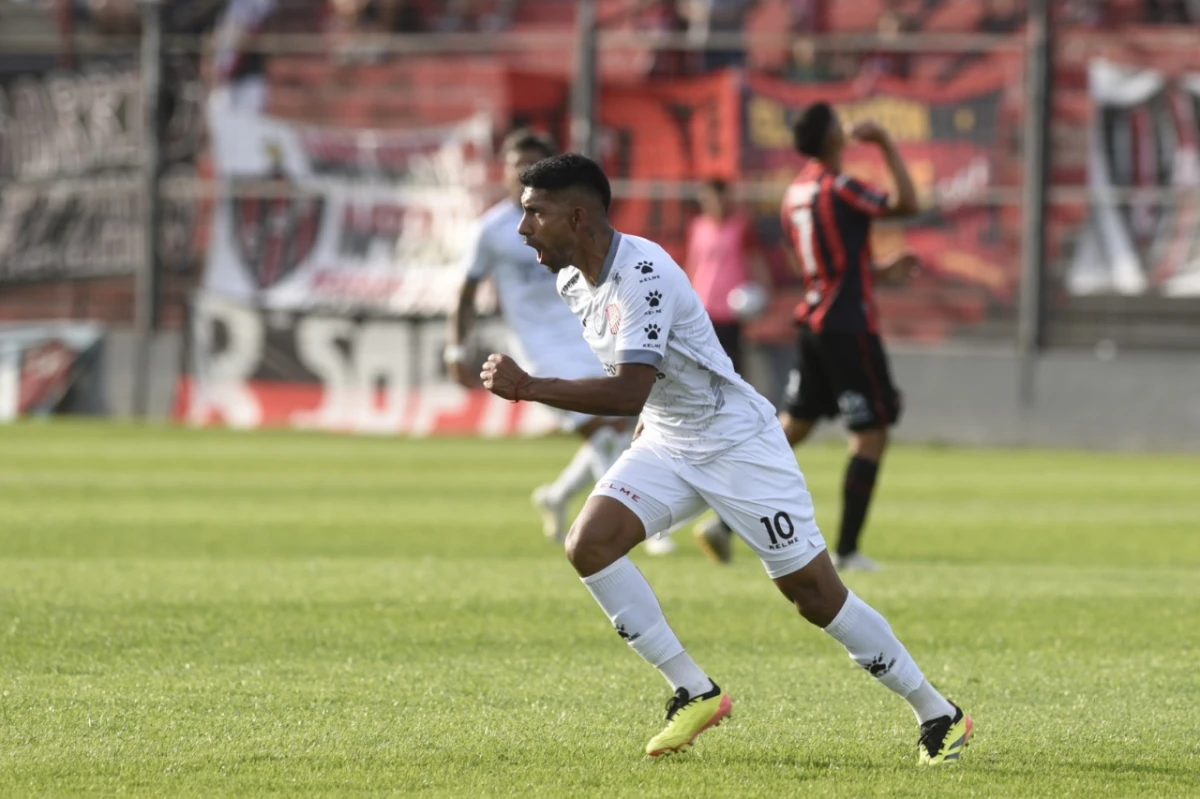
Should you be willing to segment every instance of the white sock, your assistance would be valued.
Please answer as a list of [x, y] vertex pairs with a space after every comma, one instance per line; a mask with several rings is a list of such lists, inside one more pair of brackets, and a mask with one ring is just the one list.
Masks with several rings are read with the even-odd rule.
[[576, 452], [568, 464], [550, 486], [548, 499], [556, 504], [563, 504], [576, 494], [591, 487], [595, 481], [593, 464], [597, 456], [590, 443], [584, 442]]
[[845, 604], [825, 631], [845, 646], [852, 658], [887, 687], [908, 701], [922, 723], [930, 719], [954, 713], [952, 705], [931, 686], [912, 657], [896, 637], [886, 619], [850, 591]]
[[685, 651], [682, 644], [667, 622], [657, 598], [648, 582], [628, 557], [623, 557], [596, 574], [581, 579], [584, 584], [610, 619], [619, 635], [646, 661], [657, 668], [674, 689], [686, 688], [690, 696], [697, 696], [711, 690], [712, 682]]
[[949, 701], [937, 691], [927, 679], [923, 679], [922, 684], [912, 693], [905, 697], [916, 713], [919, 723], [923, 723], [947, 715], [954, 717], [955, 709]]
[[689, 697], [694, 698], [713, 689], [714, 684], [685, 650], [661, 664], [658, 668], [674, 689], [681, 687], [687, 688]]

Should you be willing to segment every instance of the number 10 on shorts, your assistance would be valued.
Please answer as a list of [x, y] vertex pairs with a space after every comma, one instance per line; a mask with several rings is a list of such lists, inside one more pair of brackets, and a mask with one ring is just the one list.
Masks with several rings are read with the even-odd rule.
[[760, 517], [759, 521], [764, 527], [770, 540], [770, 548], [779, 549], [794, 543], [795, 528], [790, 516], [785, 512], [781, 511], [775, 514], [773, 518], [768, 516]]

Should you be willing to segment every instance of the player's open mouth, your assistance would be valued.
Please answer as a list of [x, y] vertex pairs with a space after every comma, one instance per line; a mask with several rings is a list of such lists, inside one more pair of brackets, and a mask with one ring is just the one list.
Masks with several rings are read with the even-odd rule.
[[537, 260], [540, 264], [544, 264], [543, 257], [543, 250], [534, 241], [526, 239], [525, 244], [535, 250]]

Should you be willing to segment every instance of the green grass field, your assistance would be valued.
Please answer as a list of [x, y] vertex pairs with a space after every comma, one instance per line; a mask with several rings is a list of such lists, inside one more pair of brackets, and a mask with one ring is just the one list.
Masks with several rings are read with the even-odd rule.
[[[978, 732], [959, 767], [920, 771], [915, 764], [916, 724], [907, 706], [856, 668], [837, 644], [800, 621], [742, 547], [730, 568], [710, 566], [685, 536], [673, 558], [637, 557], [686, 645], [736, 699], [735, 716], [685, 755], [655, 763], [641, 755], [645, 742], [659, 727], [669, 688], [618, 638], [557, 550], [543, 541], [526, 500], [530, 487], [555, 475], [573, 442], [406, 441], [276, 433], [239, 433], [75, 424], [29, 424], [0, 429], [0, 792], [6, 795], [117, 794], [134, 796], [363, 795], [595, 797], [970, 796], [1200, 796], [1200, 458], [903, 447], [891, 455], [868, 533], [869, 550], [890, 568], [880, 575], [853, 575], [851, 586], [887, 616], [932, 680], [973, 714]], [[824, 528], [834, 530], [843, 451], [823, 445], [800, 452]]]

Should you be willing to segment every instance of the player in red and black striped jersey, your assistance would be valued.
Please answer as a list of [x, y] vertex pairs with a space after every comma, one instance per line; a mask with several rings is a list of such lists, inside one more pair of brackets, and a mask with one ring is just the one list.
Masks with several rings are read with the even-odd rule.
[[[904, 281], [915, 273], [919, 261], [909, 253], [877, 266], [871, 251], [870, 232], [873, 218], [915, 215], [918, 209], [913, 181], [889, 133], [875, 122], [861, 122], [846, 134], [834, 110], [825, 102], [808, 107], [793, 124], [794, 145], [801, 154], [810, 158], [786, 193], [782, 206], [782, 224], [795, 253], [794, 263], [805, 280], [805, 299], [797, 309], [798, 337], [797, 356], [788, 387], [786, 408], [781, 420], [792, 445], [804, 441], [820, 418], [841, 416], [849, 431], [851, 457], [843, 485], [843, 509], [836, 560], [840, 568], [875, 570], [878, 565], [859, 553], [859, 539], [887, 442], [888, 428], [898, 420], [902, 397], [894, 385], [880, 337], [874, 290], [875, 280]], [[841, 172], [842, 154], [849, 140], [877, 146], [884, 157], [896, 189], [892, 196]]]

